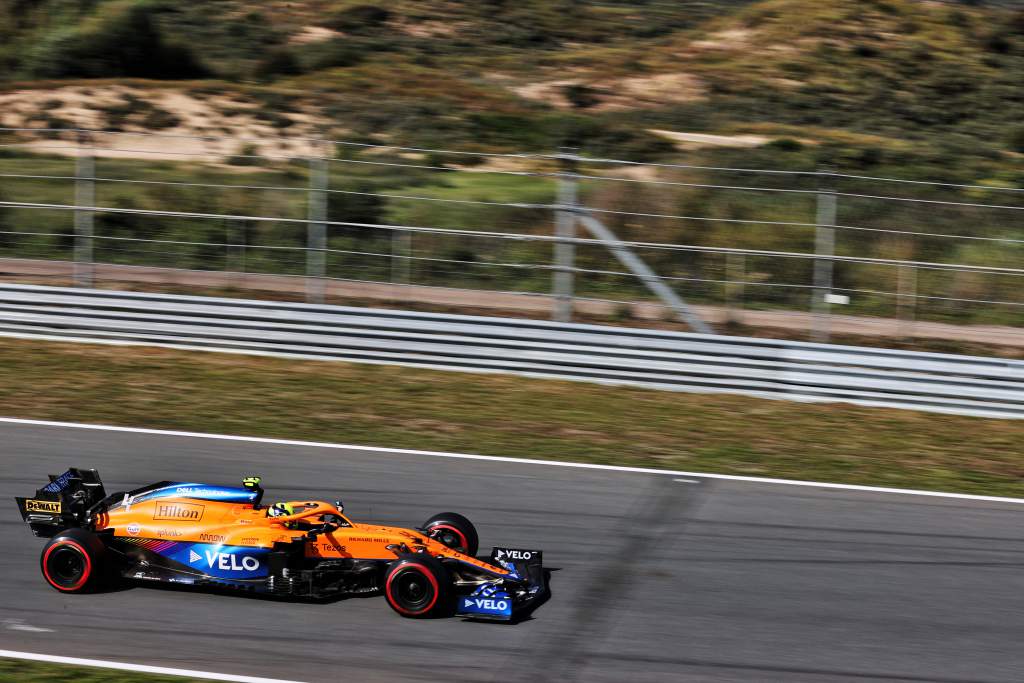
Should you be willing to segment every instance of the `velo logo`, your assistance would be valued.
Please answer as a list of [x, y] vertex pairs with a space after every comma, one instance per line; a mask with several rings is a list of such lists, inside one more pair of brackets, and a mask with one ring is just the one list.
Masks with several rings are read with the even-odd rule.
[[529, 561], [540, 555], [540, 551], [536, 551], [512, 549], [507, 549], [495, 548], [495, 559], [500, 560], [510, 560]]
[[478, 598], [464, 598], [463, 609], [475, 611], [505, 613], [509, 608], [511, 603], [506, 599]]
[[193, 564], [205, 560], [207, 568], [231, 572], [253, 572], [259, 569], [261, 565], [257, 558], [246, 555], [238, 555], [210, 550], [205, 550], [203, 557], [190, 548], [189, 553], [189, 562]]

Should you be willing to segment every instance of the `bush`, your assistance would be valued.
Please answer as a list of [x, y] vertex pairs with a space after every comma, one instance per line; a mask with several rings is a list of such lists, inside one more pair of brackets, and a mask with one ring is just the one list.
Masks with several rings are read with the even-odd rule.
[[318, 70], [330, 68], [355, 66], [363, 61], [364, 57], [362, 52], [348, 41], [343, 39], [335, 39], [319, 43], [315, 43], [308, 45], [301, 59], [307, 70]]
[[[333, 192], [327, 196], [328, 220], [357, 223], [369, 223], [374, 224], [383, 222], [383, 212], [385, 207], [382, 198], [369, 194], [348, 194]], [[375, 191], [374, 186], [364, 183], [359, 183], [354, 186], [343, 188], [350, 191], [364, 193], [371, 193]], [[360, 230], [355, 230], [354, 234], [362, 234]], [[347, 232], [342, 229], [339, 233]]]
[[127, 93], [121, 102], [96, 108], [104, 114], [106, 130], [116, 131], [121, 130], [131, 117], [148, 116], [152, 115], [155, 109], [148, 101], [144, 100], [133, 94]]
[[563, 92], [566, 98], [573, 107], [577, 109], [584, 109], [592, 107], [600, 103], [599, 91], [584, 84], [574, 84], [563, 87]]
[[338, 11], [321, 24], [326, 27], [335, 30], [346, 32], [359, 32], [378, 27], [391, 18], [391, 12], [385, 8], [372, 5], [357, 5]]
[[43, 78], [80, 77], [112, 77], [119, 76], [161, 79], [179, 79], [205, 76], [207, 72], [187, 48], [165, 41], [154, 19], [157, 10], [154, 6], [139, 2], [107, 15], [96, 27], [62, 29], [49, 34], [29, 53], [27, 61], [30, 75]]
[[302, 67], [293, 53], [289, 50], [283, 48], [271, 51], [256, 67], [253, 75], [262, 80], [269, 80], [277, 76], [286, 75], [299, 75], [302, 71]]
[[154, 108], [146, 115], [142, 121], [142, 126], [148, 129], [157, 130], [176, 127], [181, 124], [181, 119], [171, 112], [162, 109]]
[[772, 141], [766, 145], [768, 148], [784, 152], [796, 152], [803, 149], [803, 145], [800, 141], [790, 138], [781, 138]]
[[230, 157], [226, 160], [228, 164], [238, 166], [256, 166], [261, 164], [263, 160], [258, 154], [258, 150], [253, 144], [247, 144], [242, 146], [238, 154]]
[[1020, 153], [1024, 153], [1024, 126], [1019, 126], [1011, 131], [1009, 138], [1009, 145], [1012, 150]]

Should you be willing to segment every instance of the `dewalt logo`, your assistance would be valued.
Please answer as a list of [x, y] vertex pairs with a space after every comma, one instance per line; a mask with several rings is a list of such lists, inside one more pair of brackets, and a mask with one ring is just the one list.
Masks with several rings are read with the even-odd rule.
[[62, 510], [62, 506], [60, 501], [25, 500], [25, 504], [26, 512], [42, 512], [47, 513], [60, 514]]
[[205, 506], [196, 504], [186, 503], [157, 503], [153, 518], [154, 520], [175, 521], [198, 521], [202, 519]]

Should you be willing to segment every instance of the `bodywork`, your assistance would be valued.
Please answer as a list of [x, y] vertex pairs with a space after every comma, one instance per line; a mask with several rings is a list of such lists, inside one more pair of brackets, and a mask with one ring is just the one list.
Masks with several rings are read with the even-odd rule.
[[487, 562], [444, 545], [421, 530], [359, 523], [346, 516], [339, 505], [316, 500], [290, 501], [294, 514], [272, 518], [260, 504], [263, 491], [258, 487], [231, 487], [189, 482], [162, 481], [135, 490], [106, 495], [95, 471], [72, 469], [38, 491], [34, 499], [17, 498], [22, 515], [37, 535], [48, 537], [68, 526], [81, 526], [97, 533], [116, 560], [121, 576], [138, 580], [223, 588], [261, 594], [318, 599], [379, 591], [386, 566], [404, 557], [426, 554], [441, 562], [450, 575], [457, 597], [456, 613], [477, 618], [510, 619], [514, 613], [537, 599], [546, 588], [540, 551], [495, 548]]

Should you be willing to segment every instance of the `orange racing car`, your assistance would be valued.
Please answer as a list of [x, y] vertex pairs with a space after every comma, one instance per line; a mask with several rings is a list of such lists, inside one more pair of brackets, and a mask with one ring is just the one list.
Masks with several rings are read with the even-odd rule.
[[494, 547], [488, 561], [477, 559], [478, 533], [470, 521], [457, 513], [435, 514], [417, 530], [357, 523], [345, 515], [342, 502], [294, 501], [262, 506], [263, 491], [258, 477], [245, 478], [241, 487], [162, 481], [131, 491], [107, 495], [96, 470], [72, 468], [43, 487], [31, 498], [16, 498], [19, 510], [35, 535], [49, 538], [40, 559], [43, 576], [54, 589], [68, 594], [100, 589], [113, 581], [128, 579], [221, 588], [284, 597], [323, 599], [339, 596], [383, 592], [391, 608], [405, 617], [423, 617], [454, 614], [473, 618], [511, 620], [541, 601], [547, 590], [541, 551]]

